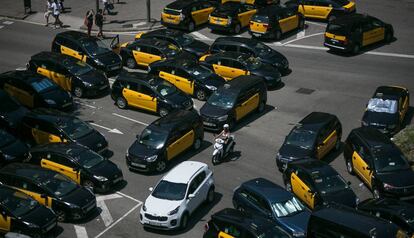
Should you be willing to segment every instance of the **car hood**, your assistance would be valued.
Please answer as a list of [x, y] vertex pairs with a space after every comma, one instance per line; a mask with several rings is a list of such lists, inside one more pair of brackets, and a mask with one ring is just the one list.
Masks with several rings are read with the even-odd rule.
[[206, 85], [216, 86], [214, 87], [218, 88], [225, 84], [226, 81], [220, 76], [214, 73], [213, 73], [208, 76], [209, 77], [201, 78], [200, 77], [199, 81]]
[[94, 175], [101, 176], [102, 176], [111, 180], [113, 180], [119, 177], [121, 172], [121, 171], [117, 166], [117, 165], [113, 163], [114, 162], [107, 160], [105, 160], [93, 167], [88, 169], [87, 170]]
[[4, 147], [0, 148], [0, 151], [4, 154], [6, 154], [10, 156], [20, 158], [24, 156], [29, 150], [29, 148], [26, 144], [21, 141], [17, 139], [15, 141], [9, 144]]
[[128, 153], [133, 156], [141, 158], [144, 158], [155, 155], [158, 155], [159, 151], [159, 150], [156, 149], [151, 147], [145, 146], [147, 145], [140, 144], [138, 140], [135, 140], [134, 142], [128, 150]]
[[226, 109], [216, 106], [206, 103], [201, 107], [200, 112], [200, 113], [203, 117], [204, 116], [212, 118], [223, 116], [228, 114], [231, 109]]
[[109, 84], [107, 77], [103, 74], [96, 70], [92, 70], [88, 72], [87, 73], [77, 76], [81, 81], [89, 83], [95, 86], [101, 85], [101, 86]]
[[119, 56], [115, 53], [111, 51], [106, 53], [99, 55], [93, 57], [105, 65], [121, 64], [121, 60]]
[[305, 210], [301, 212], [290, 216], [279, 218], [278, 219], [281, 224], [292, 232], [294, 231], [299, 232], [303, 232], [306, 234], [308, 222], [310, 217], [310, 212], [307, 210]]
[[186, 51], [182, 51], [177, 54], [173, 56], [168, 57], [168, 59], [188, 59], [196, 61], [199, 59], [194, 55], [193, 54]]
[[251, 70], [252, 74], [259, 76], [265, 77], [269, 77], [270, 76], [276, 78], [280, 78], [281, 76], [281, 74], [277, 68], [269, 64], [265, 63], [264, 63], [257, 69]]
[[95, 195], [87, 189], [79, 186], [79, 187], [67, 195], [61, 198], [62, 201], [65, 202], [73, 204], [78, 206], [81, 208], [85, 207], [87, 205], [92, 201], [96, 201]]
[[176, 208], [181, 205], [182, 201], [181, 200], [177, 201], [161, 199], [156, 198], [151, 195], [146, 199], [144, 206], [145, 205], [147, 209], [146, 213], [148, 213], [157, 216], [164, 216], [168, 215], [168, 213]]
[[374, 123], [376, 123], [382, 125], [387, 125], [394, 124], [398, 123], [398, 115], [397, 113], [393, 114], [381, 112], [378, 112], [366, 111], [363, 116], [362, 122], [363, 121], [369, 124]]
[[108, 143], [103, 135], [98, 132], [99, 131], [94, 130], [89, 134], [88, 134], [85, 136], [75, 140], [75, 142], [76, 142], [87, 147], [92, 150], [96, 152], [102, 151], [104, 148], [108, 146]]
[[194, 40], [194, 41], [187, 45], [183, 45], [183, 49], [188, 52], [196, 55], [199, 57], [200, 57], [206, 53], [207, 53], [209, 49], [209, 45], [205, 43], [198, 40]]
[[281, 157], [286, 158], [292, 158], [299, 159], [307, 157], [312, 157], [313, 155], [313, 151], [308, 149], [301, 148], [293, 145], [283, 144], [279, 151]]
[[7, 121], [8, 125], [7, 126], [11, 128], [16, 128], [19, 126], [22, 119], [29, 111], [29, 110], [24, 107], [19, 107], [17, 110], [5, 112], [0, 112], [0, 117], [4, 118], [2, 119], [6, 121]]
[[283, 55], [280, 53], [276, 51], [271, 51], [270, 53], [263, 55], [259, 55], [259, 57], [261, 60], [261, 61], [269, 64], [282, 63], [287, 62], [287, 58]]
[[333, 202], [346, 205], [347, 206], [354, 208], [356, 205], [356, 196], [354, 192], [350, 189], [345, 189], [343, 190], [337, 191], [330, 193], [325, 194], [321, 194], [321, 196], [324, 202]]
[[408, 170], [395, 171], [387, 173], [377, 173], [376, 178], [381, 181], [381, 182], [386, 183], [392, 186], [399, 187], [414, 186], [414, 172], [410, 169], [406, 169]]
[[189, 105], [192, 105], [193, 103], [193, 102], [190, 96], [177, 89], [178, 90], [174, 93], [163, 97], [171, 103], [178, 105], [183, 108], [185, 108]]

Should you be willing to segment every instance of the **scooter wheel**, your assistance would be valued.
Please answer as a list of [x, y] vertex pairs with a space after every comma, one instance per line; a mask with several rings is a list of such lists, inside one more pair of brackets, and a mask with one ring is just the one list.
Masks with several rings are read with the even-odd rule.
[[218, 159], [218, 155], [214, 155], [212, 158], [212, 163], [213, 165], [217, 165], [219, 163]]

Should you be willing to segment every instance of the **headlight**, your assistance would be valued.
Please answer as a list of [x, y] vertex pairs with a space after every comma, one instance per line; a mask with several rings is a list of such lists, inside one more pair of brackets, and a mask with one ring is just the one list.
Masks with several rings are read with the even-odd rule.
[[147, 157], [146, 160], [148, 162], [153, 162], [157, 159], [157, 155], [152, 155], [154, 156]]
[[217, 90], [217, 87], [210, 85], [206, 85], [206, 89], [207, 87], [208, 89], [213, 91]]
[[80, 207], [74, 204], [66, 202], [63, 203], [68, 206], [72, 209], [79, 209]]
[[83, 84], [87, 87], [91, 87], [92, 85], [92, 84], [87, 82], [83, 82]]
[[281, 67], [283, 65], [281, 63], [277, 62], [273, 64], [275, 67]]
[[276, 154], [276, 160], [280, 160], [281, 158], [281, 156], [279, 152]]
[[147, 206], [146, 208], [145, 203], [142, 208], [145, 213], [147, 210]]
[[52, 105], [56, 105], [56, 102], [54, 100], [50, 99], [46, 99], [45, 102], [48, 104]]
[[293, 236], [296, 237], [304, 237], [305, 236], [304, 232], [293, 231]]
[[104, 182], [108, 180], [106, 177], [94, 175], [93, 177], [99, 181], [102, 182]]
[[180, 206], [177, 207], [173, 210], [168, 213], [168, 215], [172, 215], [176, 214], [179, 210]]
[[228, 115], [223, 115], [225, 116], [218, 117], [217, 120], [220, 121], [226, 121], [228, 117]]
[[24, 221], [23, 223], [30, 228], [38, 228], [38, 225], [28, 222]]
[[127, 148], [126, 153], [126, 157], [129, 157], [129, 150]]
[[14, 159], [14, 157], [6, 154], [3, 154], [4, 160], [10, 160]]
[[390, 190], [395, 188], [395, 187], [389, 184], [385, 183], [384, 182], [383, 186], [385, 190]]

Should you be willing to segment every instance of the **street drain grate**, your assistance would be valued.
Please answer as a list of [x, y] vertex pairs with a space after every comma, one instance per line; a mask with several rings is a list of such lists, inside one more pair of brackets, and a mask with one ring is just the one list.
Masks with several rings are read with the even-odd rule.
[[296, 90], [297, 93], [310, 95], [311, 94], [315, 91], [315, 90], [307, 88], [298, 88], [300, 89]]

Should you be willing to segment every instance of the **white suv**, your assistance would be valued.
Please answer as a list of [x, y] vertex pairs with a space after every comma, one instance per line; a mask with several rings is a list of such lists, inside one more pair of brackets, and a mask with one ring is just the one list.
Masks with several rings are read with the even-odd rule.
[[207, 164], [194, 161], [185, 161], [176, 166], [166, 175], [161, 179], [154, 189], [150, 188], [151, 193], [141, 208], [140, 215], [140, 222], [145, 226], [160, 229], [184, 229], [187, 225], [189, 217], [202, 202], [213, 202], [214, 198], [214, 183], [213, 174]]

